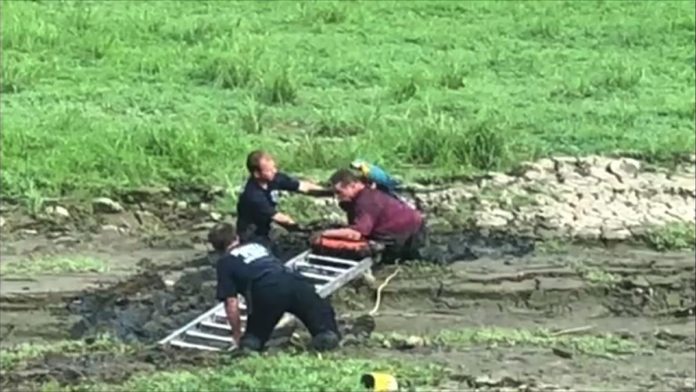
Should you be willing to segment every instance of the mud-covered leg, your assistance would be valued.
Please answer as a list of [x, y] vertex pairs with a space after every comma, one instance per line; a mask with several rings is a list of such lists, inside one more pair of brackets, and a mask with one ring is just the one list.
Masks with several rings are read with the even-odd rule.
[[327, 300], [320, 297], [316, 292], [313, 286], [305, 281], [297, 279], [295, 284], [295, 288], [293, 298], [293, 302], [290, 307], [290, 312], [294, 314], [302, 322], [312, 335], [312, 347], [319, 351], [331, 350], [337, 348], [340, 342], [340, 334], [338, 330], [335, 313], [333, 308]]

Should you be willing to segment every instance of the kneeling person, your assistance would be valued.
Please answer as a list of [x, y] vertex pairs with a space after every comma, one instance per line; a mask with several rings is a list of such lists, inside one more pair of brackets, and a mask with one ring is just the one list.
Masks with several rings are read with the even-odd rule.
[[347, 169], [342, 169], [334, 173], [329, 180], [341, 207], [347, 214], [349, 226], [344, 228], [327, 230], [322, 233], [325, 237], [329, 237], [355, 241], [365, 239], [387, 242], [387, 249], [385, 255], [387, 259], [417, 259], [421, 257], [420, 250], [427, 241], [425, 230], [425, 222], [421, 213], [404, 202], [382, 191], [368, 186], [357, 176]]
[[[217, 263], [217, 298], [225, 303], [226, 315], [232, 330], [233, 338], [238, 347], [258, 351], [264, 347], [275, 327], [285, 312], [295, 315], [309, 330], [313, 338], [312, 345], [316, 350], [329, 350], [337, 347], [340, 339], [333, 308], [328, 302], [317, 294], [313, 285], [302, 276], [291, 271], [285, 267], [271, 254], [267, 248], [257, 243], [240, 244], [233, 225], [224, 223], [216, 225], [209, 233], [208, 240], [216, 251], [224, 253]], [[241, 323], [238, 299], [238, 294], [243, 295], [246, 301], [248, 318], [245, 333], [241, 337]]]

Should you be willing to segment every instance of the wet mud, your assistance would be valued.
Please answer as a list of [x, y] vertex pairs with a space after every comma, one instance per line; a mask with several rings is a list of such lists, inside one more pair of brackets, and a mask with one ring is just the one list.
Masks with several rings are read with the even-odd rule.
[[481, 231], [471, 230], [465, 230], [454, 232], [428, 232], [426, 244], [420, 250], [423, 261], [441, 264], [448, 264], [459, 261], [471, 261], [486, 257], [503, 257], [507, 256], [520, 257], [534, 252], [535, 243], [532, 238], [513, 235], [503, 232], [491, 232], [483, 235]]
[[[167, 286], [161, 275], [152, 270], [146, 271], [124, 282], [106, 289], [87, 292], [76, 298], [69, 306], [72, 313], [81, 315], [82, 319], [69, 329], [72, 338], [81, 338], [107, 332], [126, 342], [150, 343], [160, 339], [168, 333], [186, 323], [215, 304], [215, 271], [213, 267], [214, 256], [200, 258], [188, 264], [189, 268], [173, 286]], [[498, 254], [506, 254], [521, 255], [528, 252], [531, 247], [525, 248], [518, 243], [502, 237], [491, 237], [488, 241], [481, 238], [476, 241], [470, 241], [468, 246], [460, 245], [470, 237], [450, 235], [433, 235], [432, 239], [435, 244], [440, 241], [440, 249], [433, 247], [433, 254], [442, 256], [453, 248], [468, 252], [471, 261], [479, 258], [473, 251], [482, 253], [488, 249], [488, 258], [495, 248]], [[284, 238], [277, 250], [281, 260], [285, 261], [306, 249], [308, 237], [295, 234]]]
[[[466, 348], [421, 347], [414, 349], [374, 347], [354, 339], [342, 349], [347, 354], [437, 362], [455, 370], [453, 378], [446, 381], [450, 388], [492, 390], [510, 384], [521, 390], [544, 390], [546, 384], [578, 390], [590, 388], [647, 388], [664, 385], [667, 390], [680, 390], [694, 378], [694, 307], [696, 303], [693, 253], [658, 253], [639, 250], [570, 247], [554, 254], [537, 252], [530, 240], [495, 234], [437, 233], [431, 236], [433, 259], [459, 253], [458, 261], [378, 266], [374, 272], [379, 283], [397, 267], [401, 272], [383, 291], [381, 306], [367, 330], [425, 337], [446, 330], [492, 326], [503, 328], [563, 330], [592, 325], [594, 334], [613, 333], [641, 343], [651, 354], [639, 353], [613, 361], [580, 357], [564, 358], [546, 348], [490, 347], [473, 346]], [[122, 383], [134, 373], [192, 366], [213, 365], [230, 360], [229, 354], [213, 354], [157, 347], [156, 342], [214, 305], [215, 277], [212, 258], [200, 251], [197, 256], [168, 267], [163, 263], [140, 263], [139, 272], [115, 285], [89, 289], [61, 297], [25, 298], [22, 306], [30, 308], [33, 300], [65, 318], [62, 327], [71, 339], [91, 339], [105, 332], [119, 340], [140, 347], [129, 353], [92, 352], [79, 354], [52, 353], [25, 362], [0, 376], [0, 385], [13, 390], [49, 382], [75, 385], [88, 382]], [[357, 280], [332, 296], [344, 334], [351, 336], [374, 305], [375, 288]], [[302, 232], [282, 236], [281, 258], [285, 260], [306, 249], [308, 235]], [[599, 369], [613, 368], [608, 376]], [[524, 389], [518, 385], [535, 386]]]
[[215, 271], [210, 267], [187, 273], [173, 286], [167, 286], [161, 276], [153, 272], [146, 272], [136, 276], [112, 288], [85, 293], [68, 305], [70, 311], [79, 315], [83, 318], [70, 328], [70, 336], [75, 339], [107, 333], [127, 343], [150, 343], [162, 338], [168, 333], [194, 318], [214, 304], [214, 287]]
[[2, 390], [34, 390], [39, 385], [49, 383], [56, 383], [60, 385], [78, 385], [88, 383], [96, 383], [119, 384], [125, 382], [133, 375], [139, 373], [146, 373], [175, 368], [184, 369], [205, 366], [215, 366], [227, 362], [233, 358], [233, 354], [226, 354], [222, 355], [214, 353], [189, 350], [178, 350], [152, 346], [138, 346], [129, 353], [117, 353], [106, 351], [97, 351], [77, 354], [61, 353], [50, 353], [38, 358], [33, 359], [19, 365], [13, 371], [0, 373], [0, 387], [7, 388]]

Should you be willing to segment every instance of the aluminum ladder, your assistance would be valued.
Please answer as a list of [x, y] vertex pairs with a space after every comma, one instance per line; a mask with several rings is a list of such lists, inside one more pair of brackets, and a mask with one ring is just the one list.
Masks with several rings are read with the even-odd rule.
[[[286, 266], [298, 272], [314, 284], [318, 294], [323, 298], [329, 296], [350, 281], [358, 277], [370, 269], [374, 261], [373, 257], [366, 257], [361, 260], [353, 260], [314, 254], [310, 251], [305, 251], [287, 262]], [[231, 334], [231, 328], [227, 322], [224, 303], [220, 303], [165, 338], [159, 341], [159, 345], [169, 345], [184, 348], [214, 351], [231, 350], [236, 349]], [[286, 313], [276, 327], [267, 344], [271, 345], [281, 340], [286, 340], [289, 336], [288, 330], [294, 329], [296, 319], [291, 315]], [[240, 294], [240, 314], [242, 325], [242, 333], [245, 329], [247, 316], [243, 297]]]

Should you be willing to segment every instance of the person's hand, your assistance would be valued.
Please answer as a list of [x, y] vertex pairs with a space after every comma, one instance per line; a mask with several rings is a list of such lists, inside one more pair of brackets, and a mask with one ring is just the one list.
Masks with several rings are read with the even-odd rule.
[[233, 342], [236, 348], [240, 348], [241, 334], [238, 332], [233, 332], [232, 337]]
[[321, 232], [315, 232], [311, 234], [309, 240], [310, 244], [314, 244], [319, 242], [321, 238], [323, 233]]
[[327, 188], [323, 188], [323, 189], [315, 191], [313, 195], [319, 197], [331, 197], [335, 194], [334, 193], [333, 189]]

